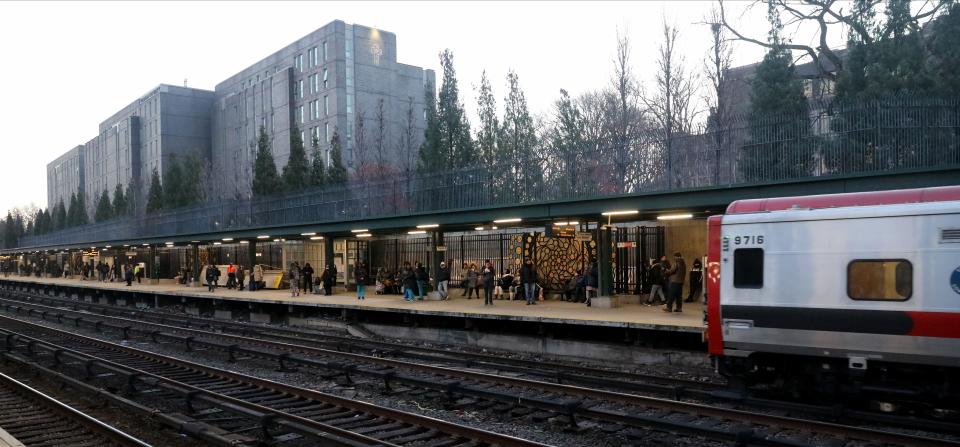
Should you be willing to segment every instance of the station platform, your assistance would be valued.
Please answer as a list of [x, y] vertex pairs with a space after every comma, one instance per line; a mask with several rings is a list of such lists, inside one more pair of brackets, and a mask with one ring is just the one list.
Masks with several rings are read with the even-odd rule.
[[[290, 308], [319, 308], [385, 312], [412, 315], [572, 325], [693, 333], [703, 332], [703, 305], [699, 303], [684, 303], [683, 313], [666, 313], [658, 306], [647, 306], [636, 304], [624, 304], [615, 308], [586, 307], [583, 303], [573, 303], [557, 300], [546, 300], [531, 306], [522, 301], [496, 300], [494, 306], [485, 306], [482, 299], [468, 299], [461, 297], [462, 289], [451, 289], [451, 300], [405, 302], [400, 295], [377, 295], [370, 290], [365, 300], [358, 300], [354, 292], [341, 292], [328, 296], [301, 293], [300, 297], [292, 297], [289, 290], [260, 290], [255, 292], [231, 290], [221, 287], [215, 292], [208, 292], [205, 286], [191, 287], [178, 284], [171, 280], [161, 280], [159, 284], [135, 283], [129, 287], [122, 283], [59, 278], [16, 277], [12, 275], [0, 280], [38, 285], [48, 285], [116, 292], [130, 292], [152, 294], [194, 300], [271, 305], [284, 305]], [[636, 297], [624, 297], [623, 301], [636, 301]]]

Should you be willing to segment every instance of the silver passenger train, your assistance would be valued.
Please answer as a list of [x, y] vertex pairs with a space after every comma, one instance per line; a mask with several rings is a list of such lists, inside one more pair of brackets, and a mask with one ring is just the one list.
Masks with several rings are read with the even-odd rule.
[[742, 387], [775, 389], [803, 398], [856, 400], [886, 411], [923, 408], [937, 414], [956, 411], [960, 400], [960, 186], [740, 201], [730, 204], [725, 215], [711, 217], [708, 222], [707, 309], [709, 351], [726, 377]]

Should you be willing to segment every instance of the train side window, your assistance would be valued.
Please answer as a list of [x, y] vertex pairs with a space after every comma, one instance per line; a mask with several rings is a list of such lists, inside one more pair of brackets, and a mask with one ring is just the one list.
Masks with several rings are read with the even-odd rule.
[[860, 300], [905, 301], [912, 296], [912, 265], [908, 260], [900, 259], [877, 259], [875, 260], [854, 260], [848, 264], [847, 287], [848, 296], [852, 299]]
[[734, 287], [739, 288], [763, 288], [764, 250], [760, 248], [742, 248], [734, 250], [734, 276], [733, 274]]

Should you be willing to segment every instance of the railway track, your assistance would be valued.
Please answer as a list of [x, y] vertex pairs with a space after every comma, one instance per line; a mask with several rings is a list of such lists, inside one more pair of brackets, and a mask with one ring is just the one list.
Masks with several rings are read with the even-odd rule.
[[14, 439], [0, 436], [0, 445], [22, 445], [28, 447], [50, 446], [73, 447], [150, 447], [147, 443], [133, 437], [5, 374], [0, 373], [0, 427]]
[[[567, 364], [533, 361], [486, 354], [446, 350], [344, 336], [338, 333], [294, 329], [139, 310], [132, 311], [112, 306], [18, 291], [3, 291], [16, 299], [16, 303], [35, 305], [51, 312], [64, 312], [66, 308], [143, 322], [153, 322], [165, 328], [171, 326], [201, 334], [212, 331], [222, 334], [235, 334], [248, 343], [251, 339], [280, 342], [281, 349], [295, 347], [321, 348], [376, 357], [412, 359], [436, 366], [458, 367], [467, 370], [460, 373], [468, 375], [470, 371], [529, 378], [539, 381], [547, 381], [626, 393], [644, 392], [677, 400], [685, 399], [697, 402], [728, 402], [740, 408], [759, 408], [831, 421], [846, 421], [960, 435], [960, 426], [951, 422], [820, 405], [815, 405], [749, 396], [727, 390], [724, 384], [700, 380], [599, 369]], [[0, 298], [0, 306], [15, 303]], [[358, 360], [357, 356], [348, 356], [348, 360]], [[51, 307], [42, 307], [37, 303], [45, 303]], [[299, 352], [316, 353], [309, 350]]]
[[562, 383], [596, 387], [620, 391], [635, 391], [652, 392], [675, 397], [687, 395], [703, 397], [703, 392], [723, 390], [726, 384], [693, 379], [594, 368], [576, 365], [530, 360], [478, 353], [454, 351], [346, 336], [331, 331], [319, 332], [311, 330], [274, 327], [139, 310], [133, 311], [119, 309], [114, 306], [88, 303], [42, 295], [5, 291], [20, 302], [33, 304], [42, 303], [52, 307], [68, 307], [76, 311], [83, 310], [101, 315], [119, 317], [188, 329], [200, 329], [258, 339], [384, 357], [415, 360], [431, 364], [518, 374], [528, 377], [556, 381]]
[[263, 442], [293, 441], [304, 439], [305, 445], [356, 446], [492, 446], [541, 447], [541, 444], [336, 396], [215, 368], [62, 331], [20, 320], [0, 316], [0, 331], [5, 349], [21, 353], [36, 362], [47, 360], [57, 369], [79, 373], [88, 380], [102, 382], [102, 386], [122, 389], [126, 394], [153, 402], [164, 401], [184, 406], [197, 422], [220, 428], [231, 434], [246, 434], [252, 438], [236, 444], [258, 445]]
[[[568, 417], [575, 425], [577, 418], [586, 418], [614, 425], [610, 430], [644, 427], [718, 439], [761, 445], [809, 445], [823, 442], [822, 438], [832, 438], [828, 443], [844, 439], [879, 441], [899, 445], [956, 445], [948, 441], [828, 423], [730, 409], [547, 382], [538, 382], [522, 379], [398, 362], [392, 359], [368, 358], [350, 353], [334, 353], [342, 359], [353, 359], [355, 363], [372, 362], [378, 364], [379, 369], [368, 369], [349, 363], [337, 364], [293, 356], [290, 352], [301, 352], [318, 349], [285, 344], [283, 349], [272, 353], [241, 346], [239, 342], [247, 342], [244, 337], [222, 334], [214, 334], [199, 330], [165, 327], [169, 331], [178, 330], [191, 332], [191, 337], [153, 330], [133, 329], [134, 324], [159, 325], [114, 318], [114, 323], [105, 324], [103, 320], [91, 321], [103, 317], [91, 315], [69, 317], [54, 310], [40, 312], [7, 305], [6, 308], [91, 327], [98, 330], [112, 330], [124, 337], [137, 335], [155, 340], [180, 341], [190, 350], [203, 349], [225, 352], [232, 358], [248, 356], [278, 361], [281, 368], [296, 365], [339, 371], [347, 378], [356, 375], [377, 378], [388, 388], [394, 384], [431, 390], [446, 394], [451, 398], [467, 396], [480, 406], [486, 401], [497, 403], [509, 402]], [[403, 368], [414, 369], [421, 373], [463, 374], [460, 382], [438, 381], [436, 377], [420, 377], [397, 372]], [[231, 337], [232, 344], [221, 344], [201, 339], [202, 336], [217, 337]], [[501, 387], [513, 389], [506, 394]], [[264, 343], [261, 339], [250, 343]]]

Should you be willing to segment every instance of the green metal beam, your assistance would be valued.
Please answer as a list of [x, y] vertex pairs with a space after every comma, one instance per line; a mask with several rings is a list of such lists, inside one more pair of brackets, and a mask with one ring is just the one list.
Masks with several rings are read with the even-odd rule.
[[568, 218], [587, 218], [608, 210], [637, 209], [641, 211], [639, 218], [651, 218], [660, 213], [675, 211], [691, 211], [721, 214], [731, 202], [743, 199], [899, 189], [955, 185], [960, 184], [960, 168], [953, 167], [939, 170], [898, 171], [881, 175], [855, 175], [812, 178], [757, 185], [674, 190], [667, 192], [636, 193], [568, 201], [512, 205], [479, 209], [465, 209], [411, 214], [361, 220], [331, 222], [280, 227], [268, 227], [246, 230], [150, 238], [139, 240], [89, 241], [73, 244], [0, 250], [0, 255], [45, 250], [79, 249], [95, 246], [111, 245], [116, 248], [128, 243], [133, 247], [145, 243], [158, 245], [170, 240], [182, 246], [193, 240], [218, 241], [225, 237], [239, 239], [253, 239], [262, 234], [269, 234], [273, 237], [297, 236], [304, 232], [316, 232], [329, 238], [349, 236], [351, 229], [365, 228], [377, 233], [400, 233], [421, 224], [430, 223], [440, 224], [445, 232], [469, 230], [479, 224], [489, 225], [494, 219], [520, 217], [528, 224]]

